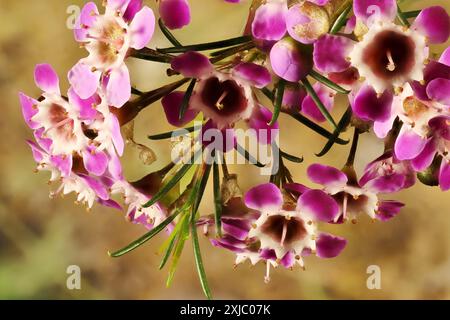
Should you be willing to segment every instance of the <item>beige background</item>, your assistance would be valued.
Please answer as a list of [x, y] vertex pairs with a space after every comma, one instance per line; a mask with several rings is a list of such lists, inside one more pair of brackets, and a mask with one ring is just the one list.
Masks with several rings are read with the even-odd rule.
[[[66, 72], [85, 53], [73, 40], [71, 31], [66, 28], [67, 6], [74, 4], [82, 5], [81, 0], [0, 0], [0, 94], [1, 98], [0, 145], [0, 298], [93, 298], [156, 299], [203, 298], [194, 267], [191, 245], [187, 245], [171, 289], [165, 288], [167, 270], [158, 271], [160, 256], [155, 255], [162, 238], [157, 239], [123, 258], [115, 260], [108, 257], [107, 251], [118, 248], [142, 234], [144, 230], [125, 221], [122, 214], [96, 206], [91, 214], [73, 204], [73, 196], [54, 200], [48, 199], [47, 174], [33, 174], [34, 163], [24, 139], [31, 137], [31, 132], [23, 122], [17, 96], [19, 89], [30, 95], [40, 94], [33, 82], [33, 68], [36, 63], [50, 62], [60, 74], [63, 90], [67, 89]], [[245, 264], [233, 270], [234, 256], [228, 252], [212, 248], [208, 241], [202, 239], [203, 254], [211, 287], [216, 298], [254, 299], [351, 299], [450, 298], [450, 205], [448, 193], [418, 185], [395, 196], [408, 204], [401, 214], [389, 223], [371, 223], [364, 217], [358, 225], [330, 226], [329, 231], [348, 237], [349, 244], [341, 256], [332, 260], [322, 260], [312, 257], [306, 260], [307, 271], [278, 269], [272, 272], [272, 282], [266, 285], [263, 281], [264, 265], [251, 268]], [[247, 14], [248, 3], [240, 6], [226, 5], [220, 0], [191, 0], [194, 14], [192, 26], [175, 33], [186, 44], [232, 37], [240, 34]], [[140, 164], [136, 150], [127, 150], [125, 159], [128, 178], [134, 179], [163, 165], [168, 159], [168, 142], [150, 143], [145, 140], [145, 134], [162, 132], [170, 128], [164, 123], [160, 104], [155, 104], [142, 113], [137, 124], [137, 140], [153, 148], [159, 156], [158, 162], [149, 168]], [[281, 122], [283, 148], [306, 158], [305, 165], [290, 166], [296, 180], [305, 182], [305, 167], [316, 160], [313, 155], [325, 141], [283, 116]], [[147, 62], [139, 63], [129, 60], [133, 83], [145, 91], [169, 80], [164, 75], [164, 65]], [[382, 146], [369, 134], [365, 134], [357, 158], [358, 168], [380, 154]], [[253, 166], [241, 166], [232, 170], [239, 173], [243, 190], [264, 180]], [[73, 264], [82, 268], [82, 291], [66, 290], [66, 267]], [[382, 272], [382, 290], [368, 290], [366, 286], [366, 268], [370, 265], [380, 265]], [[321, 160], [325, 163], [340, 166], [345, 159], [348, 148], [339, 146]], [[449, 6], [446, 0], [406, 1], [404, 9], [417, 9], [424, 6], [437, 4]], [[211, 213], [211, 194], [207, 193], [201, 212]], [[167, 46], [158, 32], [151, 46]], [[342, 106], [336, 109], [336, 116], [344, 111]]]

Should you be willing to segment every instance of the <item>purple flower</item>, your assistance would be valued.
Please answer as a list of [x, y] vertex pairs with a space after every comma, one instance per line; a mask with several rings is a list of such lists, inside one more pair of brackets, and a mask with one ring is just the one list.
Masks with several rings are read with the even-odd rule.
[[46, 152], [51, 156], [62, 157], [68, 161], [68, 172], [70, 172], [74, 156], [82, 159], [84, 167], [90, 174], [101, 176], [107, 170], [109, 155], [117, 153], [121, 155], [123, 151], [123, 143], [117, 118], [110, 112], [109, 108], [101, 94], [95, 94], [87, 99], [82, 99], [70, 88], [68, 94], [68, 99], [61, 97], [58, 77], [50, 65], [43, 64], [36, 67], [35, 72], [36, 85], [44, 91], [41, 98], [37, 101], [20, 92], [19, 97], [22, 107], [22, 111], [26, 122], [34, 132], [37, 139], [44, 143]]
[[357, 181], [354, 172], [347, 174], [333, 167], [319, 164], [313, 164], [307, 169], [308, 177], [312, 182], [320, 184], [324, 186], [324, 191], [333, 197], [340, 207], [339, 214], [332, 220], [328, 222], [340, 223], [350, 219], [351, 221], [355, 222], [357, 217], [363, 212], [373, 219], [384, 221], [396, 215], [404, 204], [396, 201], [389, 201], [379, 200], [378, 193], [389, 193], [394, 192], [405, 186], [405, 176], [402, 174], [390, 174], [382, 176], [375, 175], [365, 176], [361, 183]]
[[128, 69], [124, 62], [130, 49], [142, 49], [150, 40], [153, 34], [155, 26], [155, 18], [151, 8], [143, 7], [141, 1], [135, 0], [107, 0], [105, 14], [100, 15], [96, 6], [93, 2], [87, 3], [83, 8], [75, 30], [75, 37], [78, 42], [82, 43], [89, 53], [88, 57], [82, 59], [69, 71], [69, 80], [75, 91], [81, 98], [86, 99], [92, 96], [100, 85], [105, 88], [106, 96], [109, 105], [120, 107], [129, 100], [131, 93], [130, 77]]
[[345, 239], [321, 233], [317, 229], [317, 222], [321, 221], [326, 222], [334, 220], [339, 213], [339, 207], [332, 197], [319, 190], [308, 190], [299, 197], [297, 203], [288, 202], [284, 201], [282, 193], [274, 184], [268, 183], [253, 188], [246, 193], [244, 200], [246, 207], [257, 212], [257, 215], [246, 224], [240, 223], [240, 232], [237, 237], [226, 237], [224, 242], [218, 239], [215, 244], [224, 247], [228, 246], [237, 254], [236, 265], [248, 259], [254, 264], [261, 260], [267, 261], [267, 272], [265, 280], [270, 281], [269, 272], [270, 266], [282, 265], [287, 268], [292, 268], [296, 263], [303, 267], [303, 256], [313, 253], [322, 258], [329, 258], [337, 256], [347, 244]]
[[180, 29], [189, 24], [191, 20], [191, 14], [189, 2], [186, 0], [161, 0], [159, 6], [159, 12], [162, 20], [166, 26], [170, 29]]

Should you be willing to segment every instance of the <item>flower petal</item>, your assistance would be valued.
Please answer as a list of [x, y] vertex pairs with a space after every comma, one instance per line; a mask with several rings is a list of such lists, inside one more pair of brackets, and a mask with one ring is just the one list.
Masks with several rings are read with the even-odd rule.
[[373, 191], [377, 193], [391, 193], [399, 191], [404, 187], [406, 178], [404, 174], [395, 173], [397, 174], [384, 175], [371, 180], [366, 184], [366, 187]]
[[37, 106], [38, 102], [34, 99], [33, 99], [22, 93], [19, 93], [19, 98], [22, 108], [22, 112], [24, 119], [28, 126], [32, 129], [37, 129], [40, 125], [32, 120], [33, 116], [37, 114], [39, 110], [34, 106]]
[[450, 189], [450, 163], [446, 159], [442, 159], [444, 160], [442, 161], [439, 173], [439, 185], [442, 191], [446, 191]]
[[403, 127], [399, 135], [396, 140], [394, 150], [395, 148], [395, 153], [396, 157], [400, 160], [409, 160], [413, 159], [419, 155], [423, 150], [427, 142], [427, 139], [422, 138], [413, 131]]
[[450, 79], [438, 78], [436, 78], [429, 83], [426, 88], [426, 92], [429, 98], [438, 102], [445, 105], [450, 106]]
[[187, 0], [161, 0], [159, 7], [159, 12], [162, 19], [165, 25], [170, 29], [180, 29], [189, 24], [191, 19], [190, 7]]
[[108, 164], [108, 157], [104, 152], [96, 150], [96, 147], [90, 146], [85, 150], [83, 152], [83, 159], [84, 165], [87, 171], [92, 174], [98, 176], [103, 175], [107, 168]]
[[246, 239], [251, 228], [251, 225], [249, 221], [244, 219], [240, 219], [223, 217], [222, 220], [222, 227], [225, 232], [235, 238], [240, 240], [244, 240]]
[[198, 113], [198, 111], [193, 109], [189, 108], [185, 111], [183, 119], [179, 118], [180, 111], [185, 94], [185, 92], [180, 91], [176, 91], [167, 95], [163, 98], [161, 102], [163, 106], [167, 121], [172, 125], [177, 127], [181, 127], [194, 120]]
[[342, 172], [336, 168], [320, 164], [311, 164], [307, 170], [307, 174], [310, 180], [315, 183], [321, 184], [325, 186], [338, 185], [345, 185], [348, 180], [347, 176]]
[[339, 255], [345, 247], [348, 241], [344, 238], [325, 233], [320, 233], [316, 242], [316, 251], [317, 251], [316, 255], [321, 258], [333, 258]]
[[450, 47], [447, 47], [447, 48], [441, 55], [439, 62], [448, 66], [450, 66]]
[[397, 4], [395, 0], [354, 0], [353, 3], [354, 13], [356, 17], [362, 21], [367, 25], [370, 21], [385, 20], [392, 21], [395, 19], [397, 12]]
[[[313, 55], [315, 67], [320, 71], [324, 73], [335, 72], [341, 72], [345, 70], [351, 66], [350, 62], [346, 59], [351, 51], [353, 45], [353, 41], [345, 37], [340, 36], [328, 35], [328, 34], [319, 38], [314, 44], [314, 48]], [[333, 54], [329, 54], [331, 50]]]
[[262, 88], [270, 84], [272, 79], [270, 74], [268, 70], [263, 66], [252, 63], [241, 63], [233, 68], [233, 74], [243, 79], [248, 82], [253, 86], [257, 88]]
[[133, 20], [130, 25], [131, 38], [131, 42], [130, 46], [135, 49], [141, 49], [146, 46], [151, 39], [153, 35], [155, 28], [155, 17], [153, 11], [147, 7], [143, 7], [135, 16]]
[[124, 63], [121, 67], [111, 72], [107, 86], [106, 93], [108, 104], [119, 108], [125, 104], [129, 100], [131, 96], [131, 88], [129, 72], [127, 67]]
[[205, 77], [213, 72], [214, 68], [209, 59], [204, 55], [200, 53], [193, 51], [189, 51], [172, 59], [171, 66], [172, 69], [180, 73], [184, 76], [190, 78], [201, 78]]
[[[310, 95], [307, 95], [302, 103], [301, 112], [305, 115], [317, 122], [323, 122], [326, 120], [322, 113]], [[331, 111], [334, 105], [334, 96], [335, 98], [334, 92], [330, 89], [319, 83], [314, 83], [313, 87], [317, 94], [320, 100], [329, 112]]]
[[339, 206], [333, 198], [322, 190], [308, 190], [301, 195], [298, 200], [297, 205], [297, 210], [316, 221], [320, 221], [327, 222], [334, 221], [340, 212]]
[[38, 87], [43, 91], [48, 93], [52, 93], [60, 95], [59, 80], [58, 76], [52, 67], [48, 64], [38, 64], [35, 68], [35, 82]]
[[270, 183], [259, 185], [251, 189], [245, 194], [244, 201], [248, 208], [263, 211], [277, 210], [280, 209], [283, 203], [283, 197], [281, 192], [276, 185]]
[[76, 106], [78, 109], [80, 118], [93, 120], [97, 114], [97, 110], [94, 108], [101, 102], [99, 95], [94, 95], [86, 99], [81, 99], [76, 93], [72, 86], [68, 91], [69, 104]]
[[411, 164], [414, 170], [418, 171], [422, 171], [424, 170], [430, 166], [433, 160], [437, 150], [436, 149], [436, 141], [432, 138], [427, 141], [427, 142], [421, 153], [411, 161]]
[[352, 108], [356, 115], [363, 120], [378, 121], [384, 122], [388, 120], [391, 116], [391, 112], [393, 99], [393, 95], [389, 91], [385, 91], [379, 98], [376, 92], [372, 87], [368, 85], [364, 85], [358, 92], [352, 104]]
[[79, 17], [76, 22], [76, 26], [74, 30], [74, 33], [76, 41], [86, 41], [88, 33], [89, 32], [87, 27], [92, 27], [94, 24], [99, 14], [98, 8], [94, 2], [88, 2], [82, 9]]
[[87, 99], [91, 97], [98, 90], [101, 73], [99, 72], [93, 72], [85, 63], [79, 62], [69, 71], [68, 76], [69, 81], [74, 90], [81, 99]]
[[443, 43], [446, 42], [450, 35], [450, 18], [446, 11], [443, 7], [437, 6], [432, 6], [422, 10], [413, 23], [412, 28], [416, 29], [423, 33], [428, 39], [431, 44]]
[[280, 2], [270, 2], [263, 4], [256, 10], [254, 19], [252, 25], [252, 33], [255, 38], [263, 40], [269, 40], [276, 41], [281, 39], [286, 33], [286, 25], [285, 18], [288, 10], [287, 3]]
[[396, 201], [389, 200], [385, 201], [382, 201], [378, 207], [378, 211], [377, 212], [376, 217], [378, 220], [385, 221], [389, 220], [398, 214], [403, 206], [405, 205], [403, 203]]

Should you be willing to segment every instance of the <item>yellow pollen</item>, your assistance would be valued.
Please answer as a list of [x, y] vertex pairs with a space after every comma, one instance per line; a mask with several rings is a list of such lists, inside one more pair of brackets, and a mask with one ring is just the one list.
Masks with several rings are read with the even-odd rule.
[[224, 99], [225, 99], [228, 94], [228, 91], [224, 91], [217, 101], [215, 105], [218, 110], [222, 110], [224, 107], [223, 103], [222, 103]]
[[392, 72], [393, 71], [396, 69], [395, 63], [394, 63], [391, 52], [390, 51], [389, 49], [386, 54], [387, 56], [387, 58], [389, 62], [386, 67], [387, 69], [388, 70]]

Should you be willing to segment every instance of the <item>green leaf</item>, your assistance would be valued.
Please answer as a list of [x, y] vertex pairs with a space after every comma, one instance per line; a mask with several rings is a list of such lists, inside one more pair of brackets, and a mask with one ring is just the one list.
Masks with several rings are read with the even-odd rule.
[[163, 269], [167, 262], [171, 254], [175, 244], [176, 237], [175, 236], [171, 238], [169, 242], [162, 260], [159, 266], [160, 271], [162, 269]]
[[191, 221], [191, 227], [192, 239], [194, 252], [195, 264], [196, 262], [197, 271], [203, 291], [206, 297], [211, 301], [212, 297], [211, 291], [209, 287], [205, 271], [201, 254], [201, 251], [198, 239], [197, 228], [196, 224], [195, 219]]
[[174, 137], [182, 136], [183, 135], [187, 133], [185, 132], [191, 133], [197, 131], [201, 129], [201, 126], [191, 126], [193, 127], [189, 127], [172, 131], [159, 134], [153, 135], [148, 136], [148, 139], [153, 140], [161, 140], [168, 139]]
[[348, 94], [351, 92], [345, 89], [340, 86], [322, 75], [314, 70], [313, 69], [310, 73], [310, 76], [319, 82], [320, 82], [326, 86], [339, 93]]
[[181, 223], [181, 228], [178, 234], [177, 240], [169, 272], [168, 278], [166, 282], [166, 287], [170, 287], [174, 277], [180, 258], [184, 248], [185, 243], [189, 235], [189, 222], [188, 215], [187, 213], [179, 223]]
[[336, 143], [339, 136], [345, 128], [349, 125], [351, 118], [352, 114], [352, 110], [350, 106], [348, 108], [340, 120], [336, 129], [330, 137], [328, 141], [324, 147], [316, 156], [321, 157], [325, 155], [331, 149], [334, 144], [335, 143]]
[[340, 31], [342, 27], [346, 24], [347, 20], [347, 17], [350, 12], [352, 8], [352, 6], [350, 3], [345, 9], [338, 17], [331, 28], [329, 33], [331, 34], [335, 34]]
[[285, 152], [280, 149], [279, 150], [280, 156], [281, 156], [289, 161], [296, 163], [301, 163], [305, 160], [304, 159], [303, 157], [300, 158]]
[[166, 38], [176, 47], [181, 47], [182, 45], [169, 30], [165, 25], [162, 20], [161, 18], [159, 19], [158, 20], [158, 24], [160, 29]]
[[335, 129], [337, 128], [337, 124], [336, 123], [320, 99], [309, 81], [306, 78], [302, 80], [302, 82], [307, 92], [313, 100], [327, 121], [331, 123]]
[[213, 168], [213, 184], [214, 194], [215, 212], [214, 219], [215, 217], [216, 236], [221, 237], [222, 237], [222, 228], [221, 224], [222, 208], [222, 201], [220, 185], [220, 179], [219, 168], [218, 164], [214, 161]]
[[122, 256], [134, 250], [142, 245], [151, 239], [155, 236], [165, 228], [178, 216], [181, 211], [176, 211], [175, 213], [170, 216], [165, 220], [141, 237], [134, 241], [125, 247], [113, 253], [108, 253], [110, 256], [115, 258], [118, 257]]
[[403, 13], [403, 12], [397, 4], [397, 16], [402, 25], [403, 25], [409, 28], [410, 26], [410, 24], [406, 17]]
[[256, 166], [261, 168], [266, 166], [265, 165], [261, 163], [248, 152], [247, 150], [237, 143], [236, 142], [235, 150], [240, 154], [250, 163], [255, 165]]
[[285, 88], [285, 84], [286, 84], [285, 80], [281, 79], [280, 79], [277, 86], [276, 100], [274, 106], [274, 112], [271, 121], [267, 124], [270, 126], [274, 125], [274, 124], [278, 119], [281, 109], [284, 94]]
[[179, 115], [179, 119], [182, 120], [186, 111], [189, 106], [189, 102], [193, 92], [197, 79], [192, 79], [184, 96], [182, 102], [180, 109]]
[[191, 45], [168, 48], [157, 49], [158, 52], [165, 53], [183, 53], [189, 51], [202, 51], [222, 48], [234, 46], [239, 44], [246, 43], [252, 41], [252, 36], [242, 36], [238, 37], [224, 40], [206, 43], [196, 44]]
[[157, 202], [166, 194], [178, 183], [194, 164], [201, 151], [197, 151], [191, 158], [189, 162], [189, 163], [184, 164], [179, 170], [150, 200], [142, 206], [145, 208], [149, 207], [153, 205]]
[[[306, 126], [320, 135], [326, 138], [330, 139], [333, 135], [333, 134], [317, 124], [306, 117], [299, 113], [294, 113], [296, 114], [290, 114], [294, 119]], [[349, 143], [349, 140], [344, 140], [337, 138], [335, 142], [342, 145], [345, 145]]]

